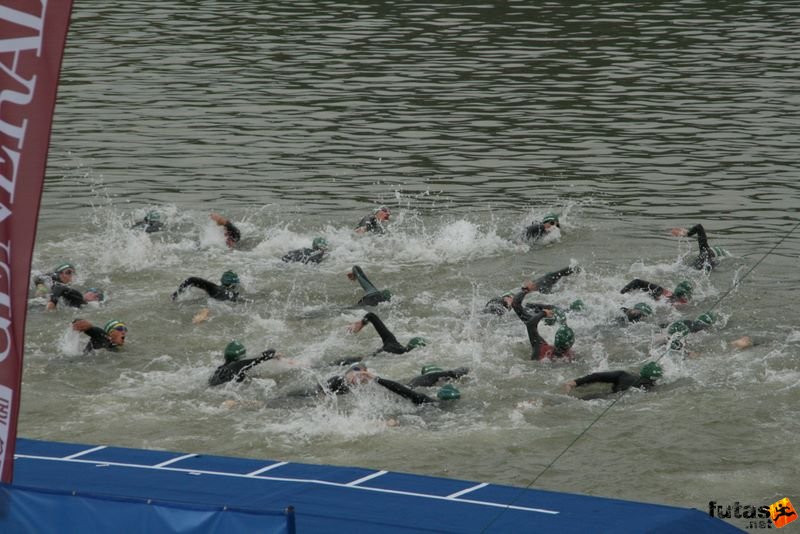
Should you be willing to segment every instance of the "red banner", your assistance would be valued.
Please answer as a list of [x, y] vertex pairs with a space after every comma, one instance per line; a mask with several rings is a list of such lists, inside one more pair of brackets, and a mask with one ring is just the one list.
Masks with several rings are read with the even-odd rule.
[[0, 482], [11, 483], [13, 475], [13, 459], [19, 410], [26, 314], [31, 262], [45, 169], [58, 79], [71, 8], [72, 0], [0, 0]]

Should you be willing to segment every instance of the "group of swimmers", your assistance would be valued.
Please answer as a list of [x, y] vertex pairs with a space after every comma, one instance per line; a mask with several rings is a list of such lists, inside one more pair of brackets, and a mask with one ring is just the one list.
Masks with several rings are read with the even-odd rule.
[[[569, 315], [584, 310], [583, 301], [576, 300], [565, 309], [546, 303], [522, 303], [530, 293], [549, 294], [557, 282], [567, 276], [580, 272], [580, 268], [570, 266], [523, 283], [517, 292], [509, 292], [488, 301], [482, 312], [501, 316], [512, 309], [526, 327], [533, 360], [572, 360], [575, 334], [568, 324]], [[458, 399], [461, 393], [451, 382], [469, 374], [468, 368], [445, 370], [433, 365], [423, 366], [420, 375], [401, 383], [381, 377], [368, 370], [361, 357], [339, 360], [336, 365], [347, 366], [345, 373], [332, 377], [315, 388], [296, 393], [306, 395], [348, 393], [353, 386], [373, 382], [417, 404], [427, 404]], [[54, 309], [60, 302], [78, 309], [89, 302], [104, 300], [104, 292], [96, 287], [82, 292], [70, 286], [75, 275], [75, 265], [63, 262], [52, 272], [33, 277], [37, 295], [49, 294], [47, 310]], [[224, 361], [209, 379], [209, 386], [248, 380], [251, 369], [264, 362], [285, 357], [273, 349], [267, 349], [254, 358], [247, 358], [246, 348], [238, 341], [231, 341], [223, 351]], [[598, 382], [611, 384], [613, 393], [633, 387], [649, 390], [664, 373], [658, 362], [647, 362], [636, 374], [620, 371], [597, 372], [566, 382], [566, 390]], [[124, 345], [128, 326], [115, 318], [98, 327], [83, 319], [74, 319], [72, 328], [87, 335], [89, 340], [84, 351], [103, 349], [115, 351]], [[198, 277], [185, 278], [171, 296], [173, 300], [190, 287], [199, 289], [215, 300], [236, 302], [241, 300], [239, 275], [230, 270], [223, 273], [218, 284]], [[383, 342], [377, 352], [402, 354], [427, 344], [424, 338], [414, 337], [402, 345], [375, 312], [369, 312], [347, 329], [355, 334], [371, 323]], [[659, 285], [635, 278], [621, 289], [621, 293], [640, 291], [656, 301], [662, 299], [674, 305], [684, 304], [692, 297], [691, 282], [682, 281], [671, 291]], [[690, 263], [694, 268], [708, 272], [717, 266], [724, 251], [710, 247], [703, 226], [698, 224], [689, 229], [674, 228], [672, 234], [679, 237], [697, 236], [699, 255]], [[708, 311], [695, 319], [687, 319], [666, 325], [671, 349], [683, 350], [683, 337], [714, 325], [717, 316]], [[379, 289], [369, 280], [361, 267], [354, 265], [347, 275], [350, 280], [358, 282], [365, 293], [356, 305], [372, 307], [391, 300], [392, 292]], [[319, 263], [327, 257], [328, 245], [326, 238], [316, 237], [309, 248], [288, 251], [281, 259], [287, 262]], [[360, 220], [354, 231], [359, 234], [384, 234], [391, 210], [382, 206]], [[523, 238], [530, 243], [543, 239], [560, 227], [558, 214], [549, 214], [525, 228]], [[220, 214], [212, 213], [209, 217], [223, 229], [226, 246], [236, 248], [241, 240], [241, 233], [234, 223]], [[629, 308], [621, 307], [620, 323], [643, 321], [653, 314], [652, 307], [644, 301]], [[162, 231], [166, 227], [160, 212], [151, 211], [131, 227], [150, 233]], [[546, 342], [537, 328], [542, 320], [549, 325], [557, 325], [553, 343]], [[415, 390], [420, 387], [430, 388], [439, 387], [435, 398]], [[206, 309], [195, 317], [195, 322], [205, 321], [208, 313]], [[738, 339], [736, 346], [743, 348], [747, 343]]]

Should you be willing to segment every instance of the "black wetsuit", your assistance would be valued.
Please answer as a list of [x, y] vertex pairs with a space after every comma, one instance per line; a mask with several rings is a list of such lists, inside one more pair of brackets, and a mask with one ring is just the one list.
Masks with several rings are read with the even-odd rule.
[[640, 290], [649, 294], [653, 299], [657, 300], [663, 296], [670, 302], [675, 303], [683, 303], [687, 302], [687, 299], [675, 296], [672, 292], [659, 285], [643, 280], [637, 278], [628, 283], [620, 292], [623, 294], [633, 290]]
[[160, 221], [155, 221], [141, 220], [132, 225], [131, 229], [143, 229], [147, 233], [152, 233], [161, 231], [165, 228], [165, 224]]
[[632, 387], [647, 390], [655, 385], [655, 381], [625, 371], [619, 370], [613, 371], [597, 372], [575, 379], [576, 386], [580, 386], [599, 382], [612, 384], [612, 392], [616, 392], [623, 391]]
[[417, 376], [407, 382], [407, 385], [412, 388], [419, 387], [431, 387], [435, 386], [441, 381], [455, 380], [469, 373], [469, 369], [465, 367], [460, 367], [455, 369], [431, 372]]
[[238, 228], [230, 221], [226, 221], [224, 224], [225, 232], [224, 234], [231, 247], [238, 243], [241, 239], [241, 234]]
[[566, 268], [554, 272], [548, 273], [534, 281], [535, 286], [534, 291], [545, 294], [551, 292], [552, 288], [562, 277], [579, 272], [581, 272], [579, 268], [566, 267]]
[[239, 298], [239, 292], [232, 286], [221, 286], [204, 279], [196, 277], [189, 277], [181, 283], [177, 291], [172, 294], [172, 300], [176, 299], [178, 295], [185, 291], [186, 287], [195, 287], [205, 291], [213, 299], [225, 301], [237, 301]]
[[262, 352], [260, 356], [256, 358], [244, 359], [225, 363], [217, 368], [214, 373], [209, 379], [209, 386], [217, 386], [235, 379], [237, 382], [241, 382], [248, 378], [246, 371], [263, 362], [274, 358], [275, 354], [275, 350], [270, 349]]
[[357, 303], [358, 306], [374, 306], [382, 302], [390, 301], [390, 298], [388, 298], [370, 282], [361, 268], [357, 265], [352, 267], [352, 271], [357, 281], [365, 292], [365, 294]]
[[60, 282], [54, 282], [51, 288], [51, 293], [49, 299], [54, 305], [58, 304], [59, 299], [63, 299], [64, 303], [69, 306], [79, 308], [87, 303], [81, 292]]
[[371, 323], [380, 336], [384, 345], [373, 354], [376, 354], [382, 351], [398, 354], [402, 354], [407, 352], [411, 349], [399, 343], [393, 334], [385, 325], [377, 315], [369, 311], [362, 319], [363, 324]]
[[[421, 393], [414, 391], [409, 387], [394, 381], [379, 377], [375, 377], [375, 382], [392, 392], [412, 401], [413, 403], [419, 405], [439, 402], [437, 400]], [[328, 391], [336, 395], [349, 393], [351, 389], [346, 380], [343, 376], [335, 376], [327, 380], [325, 386], [315, 389], [312, 393], [319, 393], [323, 391]]]
[[504, 315], [509, 309], [505, 302], [504, 297], [495, 297], [488, 301], [485, 305], [483, 309], [483, 313], [492, 314], [500, 316]]
[[716, 255], [709, 245], [705, 231], [701, 224], [697, 224], [688, 231], [687, 236], [691, 237], [692, 236], [697, 235], [697, 240], [699, 247], [699, 256], [693, 260], [691, 264], [695, 269], [709, 271], [718, 265], [718, 260], [716, 259]]
[[541, 360], [551, 358], [555, 358], [570, 357], [570, 351], [560, 351], [545, 341], [538, 332], [538, 324], [545, 315], [544, 308], [540, 307], [533, 308], [529, 308], [522, 306], [522, 301], [527, 293], [524, 291], [520, 291], [515, 296], [512, 302], [512, 307], [521, 321], [525, 324], [532, 350], [531, 360]]
[[105, 349], [114, 352], [118, 351], [119, 347], [113, 343], [109, 337], [102, 328], [93, 326], [83, 332], [85, 334], [91, 338], [82, 352], [87, 353], [99, 349]]
[[[683, 320], [677, 321], [686, 325], [690, 333], [695, 333], [700, 331], [705, 330], [712, 326], [702, 321], [688, 319]], [[658, 325], [662, 328], [668, 328], [672, 323], [663, 323]]]
[[363, 228], [367, 232], [371, 232], [379, 234], [383, 234], [385, 230], [383, 226], [376, 216], [373, 214], [362, 217], [356, 228], [357, 229]]
[[312, 263], [319, 263], [325, 258], [325, 250], [323, 249], [303, 248], [290, 251], [281, 258], [283, 262], [300, 262], [305, 264]]

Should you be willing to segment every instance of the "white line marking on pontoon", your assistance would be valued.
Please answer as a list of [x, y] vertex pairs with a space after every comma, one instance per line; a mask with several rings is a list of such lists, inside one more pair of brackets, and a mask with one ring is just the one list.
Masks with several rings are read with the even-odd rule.
[[484, 487], [488, 485], [488, 483], [482, 483], [477, 485], [460, 491], [447, 496], [446, 498], [451, 499], [456, 499], [461, 496]]
[[245, 476], [252, 477], [256, 476], [262, 473], [288, 464], [288, 462], [278, 462], [267, 466], [255, 471], [246, 474]]
[[347, 486], [356, 486], [362, 483], [372, 479], [383, 475], [388, 472], [384, 470], [376, 472], [351, 482], [344, 484]]
[[62, 458], [64, 460], [69, 460], [74, 459], [87, 454], [101, 450], [106, 448], [106, 446], [99, 446], [79, 452]]
[[164, 467], [171, 464], [190, 458], [197, 456], [196, 454], [185, 454], [187, 455], [180, 456], [155, 465], [153, 467], [159, 468], [160, 467]]

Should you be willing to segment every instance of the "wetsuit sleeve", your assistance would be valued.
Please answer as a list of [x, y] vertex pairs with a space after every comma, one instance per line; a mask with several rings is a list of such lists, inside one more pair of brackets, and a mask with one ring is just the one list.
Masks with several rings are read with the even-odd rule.
[[436, 400], [423, 394], [417, 392], [399, 383], [378, 377], [374, 380], [382, 386], [391, 391], [411, 401], [417, 405], [431, 403], [435, 403]]
[[102, 328], [94, 326], [82, 332], [91, 338], [83, 352], [87, 352], [94, 349], [100, 349], [104, 348], [110, 350], [116, 350], [116, 347], [112, 343]]
[[549, 293], [554, 285], [563, 277], [572, 274], [577, 271], [571, 267], [567, 267], [563, 269], [546, 274], [535, 281], [536, 290], [541, 293]]
[[527, 291], [518, 291], [515, 295], [512, 301], [512, 308], [520, 319], [521, 321], [526, 322], [531, 318], [531, 314], [528, 309], [522, 306], [522, 302], [527, 294]]
[[413, 388], [416, 387], [430, 387], [436, 385], [441, 379], [457, 379], [469, 373], [469, 369], [464, 367], [459, 367], [459, 368], [437, 372], [433, 372], [418, 376], [409, 381], [408, 386]]
[[545, 315], [543, 310], [539, 310], [539, 311], [530, 316], [528, 320], [525, 323], [530, 343], [532, 347], [532, 360], [539, 360], [541, 355], [542, 348], [546, 343], [545, 341], [538, 332], [538, 323]]
[[374, 293], [378, 293], [379, 291], [370, 281], [367, 277], [363, 271], [359, 266], [355, 265], [352, 269], [352, 271], [357, 281], [365, 292], [368, 294]]
[[213, 296], [217, 294], [222, 290], [221, 286], [204, 279], [196, 277], [189, 277], [182, 282], [173, 296], [174, 297], [183, 292], [189, 287], [195, 287], [205, 291], [209, 296]]
[[230, 241], [234, 243], [238, 243], [241, 238], [241, 234], [239, 229], [230, 221], [226, 221], [224, 225], [225, 231], [225, 235]]
[[326, 385], [326, 389], [335, 394], [345, 394], [350, 392], [350, 389], [345, 380], [343, 376], [334, 376], [327, 380]]
[[696, 224], [688, 231], [687, 236], [692, 236], [697, 235], [697, 239], [701, 254], [704, 250], [706, 251], [710, 250], [710, 248], [707, 240], [707, 236], [703, 227], [701, 224]]
[[272, 359], [275, 355], [275, 351], [271, 349], [266, 351], [265, 351], [257, 358], [241, 360], [233, 363], [240, 364], [233, 370], [237, 382], [241, 382], [247, 378], [246, 372], [262, 362]]
[[620, 371], [613, 371], [597, 372], [575, 379], [576, 386], [581, 386], [593, 383], [608, 383], [612, 384], [612, 391], [617, 392], [629, 388], [637, 382], [639, 378], [627, 372], [619, 370]]
[[496, 297], [487, 302], [483, 309], [483, 313], [488, 313], [500, 316], [505, 314], [507, 310], [503, 304], [502, 297]]
[[136, 222], [131, 226], [131, 229], [136, 229], [141, 228], [147, 225], [148, 224], [145, 220], [141, 220]]
[[525, 232], [525, 238], [530, 240], [534, 240], [540, 237], [545, 233], [545, 229], [543, 223], [534, 223], [526, 227]]
[[620, 292], [623, 294], [636, 289], [648, 292], [653, 298], [659, 298], [665, 291], [663, 287], [637, 278], [628, 283]]
[[692, 236], [697, 235], [697, 239], [699, 248], [699, 255], [694, 264], [694, 268], [701, 269], [708, 267], [713, 267], [713, 259], [716, 255], [709, 245], [705, 231], [701, 224], [697, 224], [688, 231], [687, 236]]
[[293, 250], [286, 253], [281, 259], [285, 262], [295, 262], [302, 261], [304, 256], [302, 248], [301, 249]]
[[369, 312], [363, 317], [362, 322], [363, 324], [371, 323], [382, 339], [384, 346], [388, 343], [393, 343], [397, 344], [398, 342], [392, 332], [390, 331], [376, 314]]

